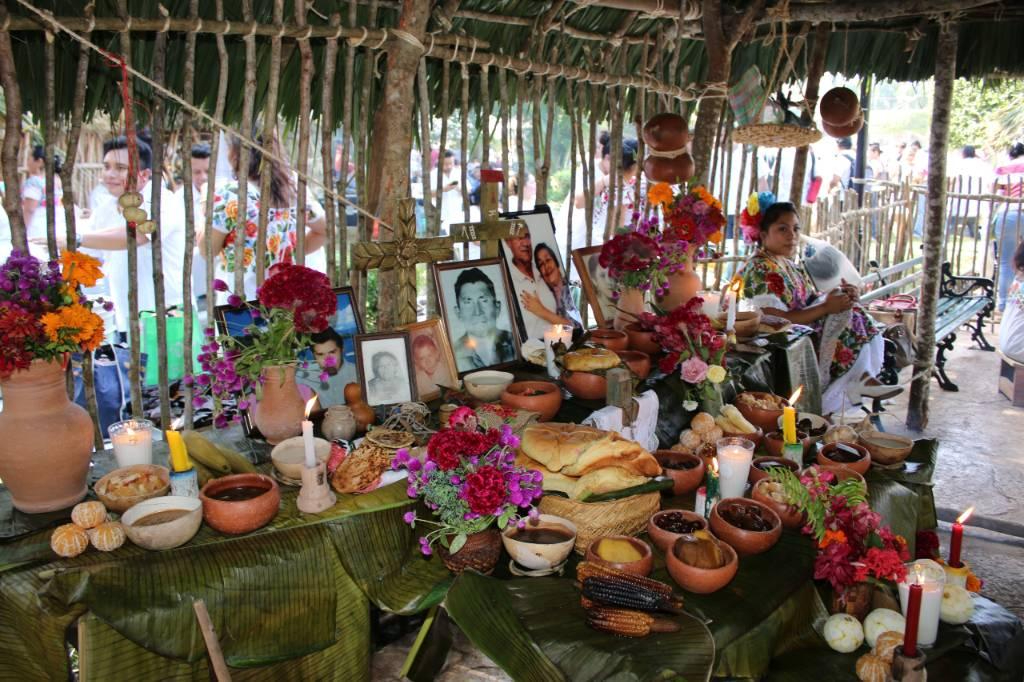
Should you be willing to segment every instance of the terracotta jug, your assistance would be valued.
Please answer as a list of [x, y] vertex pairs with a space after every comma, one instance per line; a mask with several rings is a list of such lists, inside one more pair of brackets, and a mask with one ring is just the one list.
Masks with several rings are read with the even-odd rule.
[[687, 302], [701, 290], [701, 280], [689, 267], [667, 276], [668, 292], [661, 296], [656, 297], [655, 301], [659, 308], [667, 312]]
[[3, 395], [3, 409], [0, 413], [0, 478], [10, 491], [14, 506], [22, 512], [37, 513], [64, 509], [80, 501], [87, 492], [86, 480], [93, 448], [93, 423], [86, 410], [68, 399], [65, 381], [65, 373], [61, 362], [34, 360], [28, 370], [17, 371], [0, 383]]
[[254, 423], [267, 442], [273, 446], [288, 438], [301, 435], [301, 423], [304, 418], [305, 404], [295, 380], [295, 366], [273, 366], [264, 368], [262, 372], [263, 381], [262, 396], [255, 410]]
[[642, 290], [634, 288], [626, 288], [621, 291], [619, 298], [614, 304], [618, 310], [613, 325], [615, 329], [622, 331], [630, 324], [636, 321], [636, 315], [646, 311], [644, 293]]

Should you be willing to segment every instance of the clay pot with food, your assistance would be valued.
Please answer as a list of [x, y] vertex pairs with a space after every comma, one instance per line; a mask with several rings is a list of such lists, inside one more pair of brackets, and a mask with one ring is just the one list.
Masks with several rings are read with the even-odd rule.
[[760, 480], [769, 478], [771, 470], [775, 467], [783, 467], [788, 468], [795, 473], [798, 473], [800, 468], [797, 463], [779, 456], [763, 456], [754, 458], [748, 476], [748, 481], [753, 484]]
[[593, 345], [603, 347], [617, 352], [628, 349], [629, 343], [629, 338], [626, 332], [612, 329], [594, 329], [589, 334], [589, 342]]
[[779, 517], [783, 527], [790, 529], [799, 529], [806, 523], [806, 515], [793, 505], [786, 502], [781, 489], [781, 485], [766, 478], [758, 480], [754, 485], [751, 494], [752, 499], [765, 505], [774, 511]]
[[707, 529], [707, 521], [702, 515], [691, 511], [678, 509], [669, 509], [656, 512], [649, 520], [647, 526], [647, 533], [652, 542], [664, 553], [669, 553], [676, 540], [683, 535], [698, 530]]
[[679, 586], [688, 591], [699, 594], [707, 594], [717, 591], [729, 583], [735, 576], [738, 570], [738, 555], [734, 549], [705, 530], [681, 536], [677, 539], [666, 555], [666, 568], [673, 579]]
[[609, 566], [635, 575], [646, 576], [650, 574], [653, 566], [653, 555], [649, 545], [641, 540], [633, 537], [622, 535], [611, 535], [598, 538], [591, 543], [586, 552], [586, 560], [592, 562]]
[[646, 353], [638, 351], [626, 350], [616, 351], [621, 359], [633, 373], [641, 380], [647, 379], [652, 369], [652, 364], [650, 356]]
[[233, 474], [209, 481], [200, 492], [203, 508], [204, 520], [217, 531], [230, 535], [244, 534], [260, 528], [270, 522], [276, 515], [280, 506], [280, 490], [273, 478], [262, 474]]
[[553, 382], [547, 381], [523, 381], [510, 384], [501, 395], [501, 404], [507, 407], [522, 409], [538, 413], [538, 421], [547, 421], [553, 418], [561, 406], [562, 402], [561, 388]]
[[629, 349], [646, 353], [652, 355], [661, 352], [661, 346], [653, 340], [654, 332], [645, 330], [637, 323], [627, 325], [625, 331], [629, 338]]
[[823, 465], [836, 465], [843, 466], [863, 476], [867, 473], [871, 465], [871, 457], [869, 451], [863, 446], [855, 443], [845, 442], [838, 442], [824, 445], [817, 455], [817, 463]]
[[781, 535], [782, 525], [778, 514], [764, 503], [744, 498], [727, 498], [718, 502], [712, 509], [709, 519], [712, 532], [724, 542], [733, 547], [741, 557], [763, 553], [775, 545]]
[[776, 430], [777, 419], [782, 416], [785, 403], [784, 399], [771, 393], [761, 392], [746, 392], [740, 394], [735, 401], [735, 406], [746, 419], [753, 425], [760, 428], [766, 433]]
[[[773, 431], [765, 435], [763, 443], [765, 451], [772, 457], [783, 457], [784, 442], [783, 433], [780, 431]], [[797, 430], [797, 441], [801, 444], [803, 451], [803, 456], [806, 457], [812, 450], [815, 442], [809, 437], [807, 433]]]
[[663, 470], [663, 475], [670, 477], [673, 481], [672, 494], [677, 495], [684, 495], [694, 491], [701, 485], [704, 479], [706, 468], [703, 458], [695, 454], [666, 450], [656, 450], [654, 455]]

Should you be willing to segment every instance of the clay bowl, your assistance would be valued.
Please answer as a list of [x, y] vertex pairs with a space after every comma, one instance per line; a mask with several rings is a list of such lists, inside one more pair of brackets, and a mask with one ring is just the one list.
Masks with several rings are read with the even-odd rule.
[[[197, 532], [202, 522], [202, 503], [198, 498], [178, 496], [165, 496], [144, 501], [136, 505], [123, 514], [120, 520], [127, 537], [132, 543], [149, 550], [163, 550], [175, 548], [188, 542]], [[156, 513], [181, 509], [185, 514], [169, 521], [147, 525], [136, 525], [138, 521]]]
[[[817, 458], [818, 464], [843, 466], [857, 473], [862, 475], [866, 474], [871, 464], [871, 455], [867, 448], [861, 445], [855, 443], [843, 442], [825, 444], [818, 453]], [[858, 460], [851, 462], [840, 461], [833, 459], [830, 455], [836, 452], [839, 445], [843, 445], [848, 447], [857, 451], [860, 456]]]
[[700, 524], [700, 529], [707, 529], [707, 521], [702, 515], [691, 511], [678, 509], [661, 510], [650, 517], [647, 526], [647, 533], [652, 542], [663, 552], [668, 554], [675, 542], [683, 534], [660, 528], [658, 521], [671, 514], [681, 514], [685, 522], [695, 522]]
[[556, 383], [548, 381], [521, 381], [510, 384], [501, 395], [501, 402], [503, 406], [527, 410], [539, 413], [538, 421], [547, 421], [554, 417], [562, 405], [562, 394], [561, 389]]
[[[741, 312], [737, 312], [733, 330], [738, 338], [748, 338], [756, 335], [760, 326], [760, 323], [763, 316], [760, 311], [745, 311]], [[727, 322], [727, 312], [721, 312], [713, 321], [715, 328], [724, 331], [728, 331], [724, 328]]]
[[[735, 406], [746, 419], [753, 425], [762, 429], [765, 433], [776, 430], [776, 425], [779, 418], [784, 413], [781, 407], [777, 409], [763, 409], [759, 407], [748, 405], [737, 399]], [[765, 399], [775, 394], [761, 392], [747, 392], [744, 394], [754, 396], [758, 398]]]
[[610, 350], [618, 352], [627, 349], [629, 345], [629, 338], [625, 332], [612, 329], [594, 329], [589, 334], [589, 341], [592, 345], [604, 347]]
[[514, 380], [514, 375], [508, 372], [489, 370], [484, 370], [468, 374], [463, 377], [463, 383], [466, 390], [473, 397], [483, 402], [496, 402], [505, 390]]
[[861, 474], [845, 466], [836, 464], [817, 464], [805, 468], [802, 473], [806, 473], [815, 468], [822, 471], [827, 471], [836, 475], [838, 481], [843, 481], [852, 478], [859, 480], [862, 486], [866, 489], [866, 481]]
[[[203, 515], [206, 522], [219, 532], [230, 535], [244, 534], [255, 530], [269, 523], [277, 513], [280, 505], [280, 491], [276, 482], [268, 475], [247, 473], [231, 475], [209, 481], [199, 493], [203, 504]], [[263, 489], [262, 493], [253, 498], [233, 501], [215, 499], [213, 496], [231, 489], [232, 488], [249, 487]]]
[[[822, 416], [806, 412], [797, 412], [796, 417], [797, 424], [802, 421], [807, 420], [811, 421], [811, 428], [820, 430], [823, 426], [826, 430], [832, 424], [829, 420]], [[824, 432], [817, 436], [810, 435], [808, 431], [808, 437], [812, 443], [820, 442], [824, 436]], [[783, 427], [782, 422], [782, 416], [777, 420], [777, 430], [781, 431]]]
[[607, 381], [604, 375], [587, 372], [572, 371], [562, 373], [561, 380], [563, 384], [575, 397], [587, 400], [604, 400], [607, 392]]
[[906, 460], [913, 448], [914, 442], [910, 437], [878, 432], [868, 432], [859, 434], [858, 443], [869, 451], [873, 463], [885, 466], [891, 466], [899, 464]]
[[[94, 484], [93, 489], [99, 499], [109, 511], [120, 513], [125, 512], [137, 504], [146, 500], [167, 495], [170, 488], [170, 477], [169, 470], [163, 466], [148, 464], [139, 464], [119, 468], [114, 470], [102, 477]], [[154, 474], [164, 483], [161, 487], [151, 492], [139, 495], [123, 496], [112, 496], [107, 494], [107, 487], [113, 475], [133, 472]]]
[[650, 355], [644, 352], [632, 350], [616, 351], [621, 361], [625, 363], [630, 370], [641, 380], [647, 379], [651, 371], [652, 363]]
[[[717, 537], [734, 548], [740, 556], [748, 556], [763, 553], [775, 545], [781, 535], [782, 525], [778, 514], [764, 503], [744, 498], [727, 498], [720, 501], [712, 508], [709, 520], [712, 533]], [[721, 512], [735, 506], [749, 506], [749, 504], [761, 508], [762, 516], [770, 520], [772, 527], [770, 531], [748, 531], [733, 525], [727, 521], [721, 516]]]
[[721, 542], [721, 548], [727, 559], [725, 566], [715, 569], [698, 568], [685, 563], [677, 556], [681, 539], [677, 539], [666, 556], [666, 567], [673, 580], [681, 587], [687, 591], [699, 594], [707, 594], [717, 591], [729, 583], [734, 577], [738, 569], [738, 557], [736, 551], [725, 542]]
[[[782, 457], [784, 443], [782, 431], [774, 431], [765, 435], [763, 443], [765, 451], [772, 457]], [[805, 456], [814, 448], [814, 443], [810, 438], [807, 433], [797, 430], [797, 438], [803, 449], [803, 455]]]
[[[302, 472], [305, 467], [305, 450], [304, 439], [300, 436], [295, 436], [284, 440], [274, 447], [271, 453], [271, 459], [274, 467], [282, 476], [294, 480], [301, 480]], [[315, 456], [319, 462], [325, 462], [329, 459], [331, 451], [331, 442], [320, 438], [314, 438], [314, 450]]]
[[764, 456], [754, 458], [748, 476], [748, 480], [752, 485], [761, 480], [769, 478], [769, 472], [756, 466], [760, 463], [771, 462], [776, 462], [788, 468], [794, 472], [799, 472], [800, 467], [797, 463], [779, 456]]
[[643, 330], [637, 322], [626, 326], [625, 330], [629, 339], [629, 349], [646, 353], [652, 355], [661, 352], [661, 346], [653, 340], [653, 336], [654, 332]]
[[779, 517], [783, 526], [788, 529], [799, 529], [806, 523], [806, 516], [794, 506], [773, 499], [764, 489], [771, 481], [767, 479], [761, 479], [754, 484], [751, 495], [752, 499], [772, 509]]
[[[694, 491], [701, 485], [704, 479], [706, 468], [703, 458], [695, 454], [666, 450], [657, 450], [653, 454], [663, 469], [663, 474], [673, 479], [672, 494], [677, 495], [683, 495]], [[689, 469], [673, 468], [668, 465], [679, 462], [694, 462], [695, 466]]]
[[517, 564], [529, 570], [546, 570], [558, 566], [564, 562], [572, 551], [577, 535], [577, 526], [567, 519], [554, 515], [540, 514], [537, 525], [528, 524], [527, 529], [532, 530], [549, 528], [567, 531], [572, 534], [564, 541], [555, 543], [533, 543], [516, 539], [515, 535], [519, 530], [514, 524], [510, 524], [502, 533], [502, 541], [506, 551]]
[[756, 431], [752, 433], [732, 432], [723, 432], [723, 437], [728, 438], [742, 438], [750, 441], [754, 444], [755, 450], [762, 444], [764, 437], [764, 430], [758, 427]]
[[[641, 540], [630, 536], [620, 535], [612, 535], [596, 538], [588, 548], [585, 560], [606, 565], [635, 575], [646, 576], [651, 572], [653, 565], [653, 555], [650, 546]], [[629, 562], [614, 562], [606, 560], [599, 555], [598, 550], [600, 543], [605, 539], [623, 540], [627, 541], [641, 553], [641, 559]]]

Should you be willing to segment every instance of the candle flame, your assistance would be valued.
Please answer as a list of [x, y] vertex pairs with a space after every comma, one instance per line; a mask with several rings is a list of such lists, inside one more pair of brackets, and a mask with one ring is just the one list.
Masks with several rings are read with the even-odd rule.
[[738, 297], [742, 290], [743, 279], [736, 278], [729, 287], [729, 291], [736, 295]]
[[965, 523], [970, 517], [973, 513], [976, 507], [972, 506], [967, 509], [956, 519], [956, 523], [961, 524]]
[[475, 350], [477, 344], [476, 343], [474, 338], [470, 337], [467, 340], [466, 345], [469, 349], [474, 350]]
[[317, 400], [318, 396], [314, 393], [312, 397], [306, 402], [305, 409], [305, 418], [308, 419], [313, 407]]
[[914, 564], [915, 582], [916, 584], [923, 585], [925, 581], [924, 568], [921, 564]]
[[805, 386], [801, 385], [796, 390], [790, 397], [788, 400], [790, 407], [795, 406], [795, 404], [799, 399]]
[[711, 467], [712, 471], [716, 476], [719, 472], [719, 466], [717, 457], [713, 457], [711, 463]]

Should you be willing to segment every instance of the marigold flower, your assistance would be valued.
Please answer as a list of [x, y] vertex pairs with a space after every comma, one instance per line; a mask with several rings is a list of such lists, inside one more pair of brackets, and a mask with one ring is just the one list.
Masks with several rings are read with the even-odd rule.
[[825, 548], [834, 543], [840, 543], [844, 544], [847, 542], [847, 538], [845, 534], [842, 530], [826, 530], [825, 534], [819, 543], [819, 548]]
[[660, 205], [667, 210], [674, 198], [674, 194], [669, 183], [660, 182], [654, 184], [649, 188], [647, 197], [649, 202], [653, 205]]
[[66, 250], [61, 257], [61, 263], [62, 277], [73, 290], [79, 285], [86, 287], [94, 286], [99, 279], [103, 277], [100, 261], [84, 253]]

